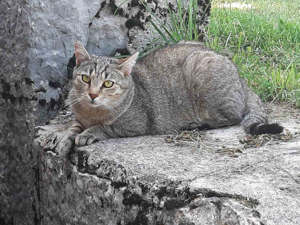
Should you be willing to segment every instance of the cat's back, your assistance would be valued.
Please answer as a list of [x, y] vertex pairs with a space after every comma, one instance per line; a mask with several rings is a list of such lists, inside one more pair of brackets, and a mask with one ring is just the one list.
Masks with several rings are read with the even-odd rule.
[[229, 98], [236, 99], [235, 104], [239, 107], [238, 111], [242, 113], [244, 107], [241, 103], [245, 97], [244, 91], [244, 85], [240, 78], [236, 67], [228, 58], [217, 53], [201, 44], [193, 42], [185, 42], [164, 47], [151, 53], [145, 57], [138, 60], [132, 71], [132, 78], [135, 84], [135, 95], [131, 109], [132, 114], [136, 115], [137, 111], [145, 109], [149, 118], [154, 127], [155, 133], [161, 133], [173, 129], [188, 129], [187, 124], [196, 124], [200, 126], [207, 121], [213, 126], [218, 123], [223, 124], [219, 111]]
[[165, 67], [175, 66], [179, 66], [185, 62], [187, 57], [195, 51], [208, 52], [212, 54], [216, 55], [212, 50], [201, 44], [197, 42], [178, 42], [180, 43], [165, 46], [165, 47], [159, 49], [154, 51], [142, 58], [137, 61], [137, 66], [145, 66], [148, 68], [156, 68], [156, 70], [161, 69]]
[[146, 84], [151, 83], [157, 86], [168, 84], [176, 87], [175, 83], [180, 84], [178, 88], [190, 88], [185, 85], [182, 86], [183, 83], [188, 83], [190, 84], [198, 80], [205, 83], [210, 86], [219, 86], [220, 82], [230, 82], [235, 81], [240, 82], [237, 67], [226, 57], [212, 50], [198, 42], [181, 42], [176, 44], [166, 46], [149, 54], [143, 58], [139, 59], [133, 69], [133, 77], [136, 76], [140, 80]]
[[[219, 54], [198, 42], [181, 42], [172, 45], [168, 45], [160, 49], [156, 50], [152, 52], [146, 56], [138, 60], [134, 68], [133, 69], [133, 73], [137, 73], [141, 79], [145, 78], [170, 79], [181, 79], [182, 74], [186, 74], [188, 76], [194, 74], [197, 69], [203, 70], [203, 77], [206, 74], [211, 73], [215, 74], [219, 72], [213, 70], [219, 69], [217, 70], [227, 69], [237, 71], [235, 65], [226, 57], [220, 54]], [[233, 76], [230, 74], [226, 74], [222, 73], [223, 78], [228, 75]]]

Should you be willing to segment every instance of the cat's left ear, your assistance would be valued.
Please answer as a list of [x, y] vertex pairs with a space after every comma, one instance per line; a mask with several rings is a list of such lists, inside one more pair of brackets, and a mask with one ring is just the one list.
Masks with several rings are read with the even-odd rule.
[[90, 60], [90, 56], [89, 54], [83, 45], [78, 41], [76, 41], [75, 44], [75, 50], [76, 62], [76, 66], [78, 66], [83, 62], [89, 60]]
[[119, 59], [120, 69], [123, 73], [126, 77], [127, 76], [131, 73], [132, 69], [135, 64], [139, 54], [139, 52], [138, 52], [133, 55], [127, 58], [123, 59]]

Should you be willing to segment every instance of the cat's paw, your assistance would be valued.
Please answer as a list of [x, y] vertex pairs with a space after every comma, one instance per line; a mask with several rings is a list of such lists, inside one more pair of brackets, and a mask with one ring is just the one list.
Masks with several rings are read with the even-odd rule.
[[56, 148], [56, 152], [60, 157], [64, 157], [65, 156], [70, 152], [74, 145], [74, 137], [66, 135], [58, 144]]
[[76, 136], [75, 140], [75, 144], [79, 146], [89, 145], [93, 143], [93, 142], [97, 140], [97, 139], [94, 135], [89, 133], [84, 133], [84, 132]]

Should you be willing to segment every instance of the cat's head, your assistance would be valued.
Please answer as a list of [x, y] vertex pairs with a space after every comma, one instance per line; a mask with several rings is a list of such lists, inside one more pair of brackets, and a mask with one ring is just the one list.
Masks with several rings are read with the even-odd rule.
[[132, 69], [136, 62], [139, 53], [136, 53], [132, 56], [125, 59], [118, 59], [101, 56], [90, 55], [81, 43], [75, 41], [75, 46], [76, 66], [73, 73], [73, 87], [70, 93], [70, 104], [73, 105], [79, 104], [88, 107], [101, 107], [109, 109], [118, 106], [126, 97], [129, 91], [133, 88], [133, 84], [131, 74]]

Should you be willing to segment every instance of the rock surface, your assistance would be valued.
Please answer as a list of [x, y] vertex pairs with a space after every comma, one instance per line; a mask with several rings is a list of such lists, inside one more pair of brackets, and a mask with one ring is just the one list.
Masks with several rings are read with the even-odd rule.
[[255, 137], [245, 136], [240, 126], [197, 132], [187, 132], [180, 134], [171, 134], [164, 136], [151, 136], [117, 139], [112, 139], [76, 149], [70, 155], [68, 159], [60, 159], [54, 153], [55, 147], [72, 116], [69, 112], [65, 112], [48, 126], [39, 127], [37, 142], [44, 147], [41, 152], [42, 168], [41, 210], [42, 221], [46, 224], [187, 224], [300, 224], [300, 195], [299, 191], [300, 179], [300, 110], [274, 105], [269, 108], [270, 117], [285, 126], [285, 133], [280, 135], [262, 135]]
[[122, 50], [126, 48], [129, 42], [128, 29], [125, 25], [127, 18], [113, 15], [113, 9], [110, 5], [105, 4], [98, 13], [99, 15], [94, 17], [90, 25], [89, 30], [89, 36], [86, 48], [89, 52], [98, 55], [113, 56], [118, 49]]
[[51, 1], [29, 0], [31, 17], [29, 17], [32, 33], [29, 39], [31, 48], [29, 54], [30, 58], [29, 62], [30, 76], [34, 84], [36, 90], [38, 103], [36, 113], [36, 119], [37, 123], [42, 123], [53, 117], [61, 106], [63, 99], [62, 94], [69, 80], [68, 76], [68, 64], [74, 53], [74, 41], [79, 40], [86, 44], [88, 40], [89, 30], [89, 25], [99, 10], [103, 1], [95, 0], [79, 0], [71, 1], [65, 0], [61, 1], [49, 0]]

